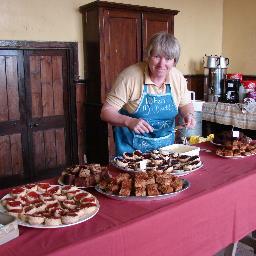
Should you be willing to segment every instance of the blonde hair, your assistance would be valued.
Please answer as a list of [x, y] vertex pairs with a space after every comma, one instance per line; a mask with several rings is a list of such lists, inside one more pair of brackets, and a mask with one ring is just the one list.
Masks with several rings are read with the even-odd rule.
[[151, 55], [153, 50], [155, 53], [168, 58], [173, 59], [175, 60], [175, 64], [177, 64], [180, 56], [180, 45], [177, 39], [172, 35], [164, 31], [154, 34], [150, 40], [146, 49], [148, 59]]

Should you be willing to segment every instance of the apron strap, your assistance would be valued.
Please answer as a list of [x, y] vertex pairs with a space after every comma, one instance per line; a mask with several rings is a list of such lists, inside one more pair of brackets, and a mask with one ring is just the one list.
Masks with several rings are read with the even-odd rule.
[[[166, 84], [166, 93], [170, 93], [169, 94], [171, 93], [171, 88], [170, 84]], [[148, 85], [144, 84], [143, 91], [143, 93], [147, 93], [148, 91]]]
[[148, 91], [148, 87], [145, 83], [143, 89], [143, 93], [147, 93]]
[[166, 84], [166, 93], [171, 93], [171, 88], [170, 84]]

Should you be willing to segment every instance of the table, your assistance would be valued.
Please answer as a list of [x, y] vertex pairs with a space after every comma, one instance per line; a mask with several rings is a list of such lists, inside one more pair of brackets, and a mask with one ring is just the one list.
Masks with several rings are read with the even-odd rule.
[[245, 129], [256, 130], [256, 111], [249, 112], [245, 110], [245, 105], [243, 104], [233, 104], [217, 102], [207, 102], [203, 104], [202, 111], [202, 119], [206, 121], [217, 123], [225, 125], [231, 125], [238, 128]]
[[[202, 143], [200, 155], [204, 166], [199, 170], [184, 177], [191, 182], [191, 187], [175, 197], [159, 201], [131, 202], [113, 200], [105, 197], [92, 190], [90, 192], [96, 196], [100, 203], [100, 211], [95, 217], [88, 221], [71, 227], [55, 229], [37, 229], [20, 227], [20, 236], [16, 239], [0, 246], [0, 255], [6, 256], [21, 255], [61, 255], [114, 256], [157, 255], [161, 256], [212, 255], [228, 245], [237, 241], [256, 228], [256, 156], [251, 156], [245, 159], [227, 159], [216, 156], [214, 152], [215, 146], [208, 143]], [[208, 153], [204, 150], [209, 149], [213, 151]], [[0, 192], [2, 196], [7, 190]]]

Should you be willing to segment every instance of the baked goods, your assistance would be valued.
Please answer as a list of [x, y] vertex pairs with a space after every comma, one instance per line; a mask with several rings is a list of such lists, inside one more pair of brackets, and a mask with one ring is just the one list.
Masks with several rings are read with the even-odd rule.
[[107, 167], [103, 167], [99, 164], [86, 164], [84, 165], [77, 165], [70, 167], [66, 168], [62, 173], [60, 179], [61, 183], [67, 185], [74, 185], [78, 187], [87, 187], [94, 186], [103, 178], [109, 176]]
[[109, 194], [128, 197], [131, 196], [141, 197], [142, 196], [156, 196], [173, 192], [177, 192], [183, 188], [183, 180], [180, 178], [170, 174], [166, 173], [160, 173], [156, 171], [149, 171], [147, 172], [138, 172], [130, 174], [126, 173], [125, 175], [122, 173], [114, 177], [108, 178], [107, 180], [103, 180], [97, 185], [101, 190]]
[[239, 157], [248, 156], [256, 154], [256, 143], [252, 141], [253, 142], [247, 143], [249, 142], [244, 142], [241, 140], [237, 139], [237, 140], [226, 142], [223, 147], [221, 147], [217, 148], [216, 153], [218, 155], [224, 157], [232, 157], [234, 158]]
[[[81, 190], [74, 186], [62, 186], [51, 185], [47, 183], [36, 184], [37, 190], [31, 191], [31, 187], [35, 188], [35, 185], [31, 186], [27, 185], [12, 189], [8, 195], [1, 199], [1, 204], [7, 212], [24, 222], [26, 222], [32, 225], [38, 225], [55, 226], [75, 223], [82, 219], [84, 219], [92, 214], [97, 212], [98, 207], [97, 200], [94, 196], [87, 192]], [[67, 195], [72, 192], [72, 197]]]
[[[130, 172], [137, 172], [142, 171], [143, 164], [145, 168], [143, 169], [146, 171], [154, 171], [174, 174], [179, 171], [180, 175], [181, 171], [186, 172], [192, 171], [198, 168], [202, 165], [199, 155], [193, 156], [186, 155], [182, 154], [180, 155], [176, 153], [162, 153], [156, 149], [152, 152], [145, 153], [141, 153], [141, 152], [137, 150], [132, 153], [124, 153], [122, 157], [117, 157], [113, 159], [115, 166], [121, 169]], [[140, 193], [141, 191], [137, 192]]]
[[239, 131], [239, 137], [233, 137], [233, 131], [231, 130], [227, 130], [229, 131], [223, 131], [215, 134], [213, 140], [213, 141], [215, 144], [224, 145], [227, 143], [229, 143], [235, 141], [240, 141], [244, 143], [249, 143], [251, 139], [249, 137], [245, 136], [243, 132]]

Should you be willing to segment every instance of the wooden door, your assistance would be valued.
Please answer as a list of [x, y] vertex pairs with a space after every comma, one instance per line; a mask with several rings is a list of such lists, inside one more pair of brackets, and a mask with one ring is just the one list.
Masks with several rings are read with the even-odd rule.
[[32, 174], [37, 176], [41, 174], [47, 173], [52, 170], [53, 171], [71, 163], [70, 154], [70, 150], [72, 147], [72, 143], [69, 139], [70, 137], [69, 108], [69, 102], [67, 80], [67, 59], [65, 50], [29, 50], [25, 52], [25, 69], [27, 72], [25, 81], [27, 96], [26, 105], [28, 110], [27, 115], [28, 134], [30, 162]]
[[[172, 34], [174, 33], [173, 23], [174, 21], [174, 16], [169, 14], [161, 13], [154, 13], [146, 12], [142, 14], [142, 24], [143, 44], [143, 49], [145, 49], [151, 37], [156, 33], [161, 31], [165, 31]], [[145, 60], [146, 57], [145, 53], [145, 51], [143, 55]]]
[[[105, 62], [101, 62], [104, 66], [105, 76], [104, 74], [105, 79], [101, 88], [102, 91], [101, 96], [102, 102], [104, 102], [106, 95], [111, 88], [118, 74], [125, 68], [140, 61], [141, 59], [141, 17], [139, 13], [135, 12], [115, 10], [104, 10], [104, 32], [105, 38], [104, 42], [105, 46]], [[108, 125], [108, 138], [109, 158], [111, 159], [115, 154], [115, 149], [112, 129], [112, 125]]]
[[110, 90], [112, 86], [114, 81], [119, 73], [125, 68], [140, 61], [141, 59], [141, 18], [140, 13], [128, 11], [112, 10], [104, 10], [104, 32], [105, 40], [104, 38], [105, 50], [105, 63], [103, 60], [102, 65], [104, 65], [105, 75], [105, 81], [103, 81], [103, 88], [105, 88], [102, 99], [104, 101], [106, 93]]
[[23, 79], [23, 72], [22, 51], [10, 50], [0, 50], [0, 183], [0, 187], [10, 184], [10, 179], [15, 179], [17, 180], [22, 179], [26, 176], [25, 169], [29, 166], [25, 158], [24, 160], [24, 154], [27, 150], [27, 137], [26, 114], [25, 101], [21, 100], [25, 95], [24, 84], [22, 83]]

